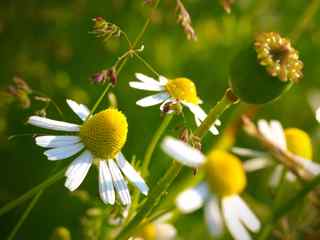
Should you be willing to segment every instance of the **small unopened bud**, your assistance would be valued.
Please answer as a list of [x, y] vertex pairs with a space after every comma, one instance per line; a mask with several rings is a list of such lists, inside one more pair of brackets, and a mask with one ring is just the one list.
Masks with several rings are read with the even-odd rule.
[[13, 84], [8, 86], [7, 91], [7, 93], [17, 100], [22, 108], [29, 108], [31, 104], [31, 100], [30, 100], [29, 96], [32, 92], [32, 91], [28, 84], [22, 79], [18, 77], [14, 77], [13, 82], [15, 83]]
[[67, 228], [63, 227], [57, 227], [53, 232], [50, 238], [50, 240], [71, 240], [71, 236], [70, 232]]
[[107, 80], [108, 76], [108, 72], [107, 70], [103, 70], [100, 72], [98, 72], [94, 74], [91, 78], [91, 82], [95, 84], [104, 84]]
[[186, 35], [188, 40], [192, 40], [195, 41], [197, 40], [197, 36], [192, 26], [192, 23], [190, 15], [186, 9], [181, 1], [182, 0], [177, 0], [177, 4], [176, 9], [178, 13], [178, 23], [180, 24], [184, 31]]
[[91, 20], [94, 22], [93, 30], [91, 33], [95, 34], [97, 37], [97, 38], [101, 38], [106, 41], [112, 37], [119, 37], [121, 34], [121, 29], [116, 25], [112, 23], [107, 22], [106, 20], [101, 17], [96, 17]]
[[117, 79], [117, 74], [115, 68], [110, 68], [112, 69], [108, 69], [107, 74], [107, 75], [110, 80], [110, 82], [113, 83], [111, 84], [115, 86], [117, 82], [118, 78]]
[[235, 0], [220, 0], [220, 2], [224, 9], [227, 13], [231, 13], [231, 8], [234, 3]]

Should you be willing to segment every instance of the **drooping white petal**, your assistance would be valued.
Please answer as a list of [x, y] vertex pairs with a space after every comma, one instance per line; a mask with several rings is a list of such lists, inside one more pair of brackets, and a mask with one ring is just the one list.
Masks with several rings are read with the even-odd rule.
[[218, 200], [214, 197], [212, 197], [207, 203], [205, 206], [205, 217], [206, 221], [209, 231], [212, 236], [216, 237], [220, 236], [223, 232], [223, 226], [224, 228], [223, 220], [220, 209]]
[[287, 147], [286, 141], [283, 128], [280, 122], [275, 120], [271, 120], [270, 123], [270, 127], [272, 131], [273, 139], [277, 146], [284, 150], [284, 149], [288, 148]]
[[237, 210], [237, 207], [231, 199], [235, 196], [231, 196], [229, 197], [224, 197], [222, 200], [222, 210], [226, 225], [229, 231], [235, 240], [251, 240], [251, 238], [249, 234], [245, 228], [242, 224], [239, 218]]
[[36, 116], [32, 116], [28, 118], [28, 123], [34, 126], [35, 126], [46, 129], [61, 131], [73, 132], [77, 132], [80, 130], [80, 126], [79, 125], [65, 122], [59, 121], [54, 120], [42, 117]]
[[[194, 104], [183, 102], [183, 104], [187, 106], [189, 109], [194, 115], [195, 121], [197, 126], [201, 126], [200, 125], [204, 120], [207, 116], [207, 115], [204, 111], [199, 105], [195, 104]], [[213, 135], [218, 135], [219, 133], [218, 129], [216, 128], [216, 124], [220, 125], [221, 124], [220, 120], [216, 120], [214, 124], [213, 123], [209, 130]]]
[[76, 154], [81, 151], [84, 147], [84, 146], [82, 143], [78, 143], [76, 144], [60, 147], [55, 148], [45, 151], [44, 153], [48, 158], [48, 160], [52, 160], [52, 161], [65, 159], [70, 157]]
[[165, 223], [157, 223], [159, 224], [155, 224], [155, 232], [156, 240], [172, 240], [176, 239], [177, 233], [177, 231], [173, 225]]
[[163, 86], [154, 84], [147, 83], [143, 82], [139, 82], [131, 81], [130, 83], [129, 81], [129, 86], [136, 89], [151, 91], [162, 91], [166, 89]]
[[131, 203], [131, 198], [127, 184], [124, 179], [118, 167], [114, 161], [115, 160], [109, 159], [108, 162], [109, 169], [113, 180], [113, 183], [118, 194], [123, 205], [127, 205]]
[[245, 225], [247, 228], [253, 232], [258, 232], [261, 226], [259, 219], [258, 219], [252, 211], [242, 199], [238, 196], [234, 196], [232, 199], [234, 205], [235, 205], [238, 212], [238, 215], [240, 219]]
[[267, 155], [263, 152], [254, 150], [247, 148], [236, 147], [232, 147], [231, 150], [231, 152], [239, 156], [253, 158], [261, 157]]
[[89, 109], [84, 105], [83, 104], [79, 104], [76, 102], [72, 100], [68, 99], [67, 98], [67, 103], [69, 106], [73, 111], [81, 120], [85, 121], [88, 116], [90, 113]]
[[271, 176], [269, 180], [269, 186], [273, 188], [275, 188], [279, 184], [282, 174], [283, 170], [284, 172], [284, 167], [280, 164], [278, 164], [274, 169]]
[[204, 163], [205, 159], [204, 155], [197, 149], [194, 148], [182, 141], [176, 139], [172, 137], [165, 137], [165, 138], [162, 143], [161, 146], [164, 152], [165, 152], [171, 157], [183, 164], [187, 166], [196, 168], [201, 166]]
[[100, 196], [102, 200], [104, 203], [113, 205], [115, 202], [115, 193], [112, 178], [111, 174], [105, 160], [100, 160], [99, 163], [99, 190]]
[[261, 158], [255, 158], [247, 160], [244, 163], [243, 161], [243, 166], [246, 172], [251, 172], [263, 169], [268, 167], [272, 165], [272, 160], [268, 158], [264, 158], [260, 157]]
[[193, 188], [188, 189], [182, 192], [177, 196], [176, 201], [176, 205], [179, 210], [183, 213], [187, 214], [197, 210], [202, 207], [207, 198], [209, 194], [207, 185], [206, 183], [202, 183]]
[[170, 110], [168, 111], [164, 109], [166, 104], [168, 103], [172, 103], [174, 104], [178, 101], [174, 99], [169, 97], [170, 98], [166, 99], [162, 104], [161, 102], [160, 109], [162, 112], [166, 112], [167, 114], [175, 112], [173, 111], [175, 110]]
[[125, 158], [122, 153], [119, 153], [116, 158], [117, 164], [121, 170], [124, 175], [128, 178], [130, 182], [136, 186], [144, 195], [147, 195], [149, 190], [149, 188], [146, 184], [144, 180], [140, 175], [130, 164]]
[[157, 85], [161, 86], [162, 84], [158, 81], [154, 79], [153, 78], [140, 73], [136, 73], [135, 75], [137, 79], [145, 83], [153, 85]]
[[74, 144], [80, 142], [80, 138], [77, 136], [39, 136], [35, 138], [35, 140], [37, 145], [46, 148], [54, 148], [61, 147]]
[[136, 104], [142, 107], [147, 107], [156, 105], [161, 103], [166, 100], [170, 97], [168, 93], [164, 92], [160, 92], [162, 93], [155, 94], [141, 99], [136, 102]]
[[311, 160], [308, 160], [296, 155], [293, 155], [293, 160], [300, 165], [307, 171], [314, 175], [316, 175], [320, 174], [320, 164], [316, 163]]
[[267, 121], [263, 119], [262, 119], [258, 121], [258, 128], [260, 132], [265, 138], [274, 143], [273, 134], [272, 136], [272, 131]]
[[92, 155], [88, 150], [86, 150], [71, 163], [67, 170], [65, 174], [66, 177], [67, 175], [67, 179], [65, 183], [65, 187], [66, 187], [71, 191], [73, 191], [77, 189], [83, 181], [89, 170], [92, 163], [93, 156]]
[[168, 79], [167, 78], [163, 76], [159, 76], [159, 81], [161, 85], [166, 85], [168, 83]]

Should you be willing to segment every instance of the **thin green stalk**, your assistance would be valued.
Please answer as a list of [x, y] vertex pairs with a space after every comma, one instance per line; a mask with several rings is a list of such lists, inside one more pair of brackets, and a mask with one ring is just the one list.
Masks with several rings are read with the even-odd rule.
[[25, 193], [15, 200], [11, 201], [4, 206], [0, 208], [0, 216], [1, 216], [9, 211], [13, 209], [30, 198], [36, 194], [41, 190], [43, 190], [47, 188], [56, 182], [64, 177], [64, 174], [66, 170], [66, 167], [64, 167], [64, 168], [55, 174], [48, 178], [44, 181], [38, 185], [32, 188], [32, 189]]
[[300, 203], [307, 195], [309, 193], [317, 187], [320, 183], [320, 175], [317, 175], [314, 179], [309, 182], [307, 182], [301, 190], [293, 197], [275, 209], [271, 217], [268, 221], [265, 226], [261, 231], [260, 235], [258, 239], [261, 240], [265, 240], [269, 239], [269, 237], [273, 229], [275, 224], [277, 223], [279, 219], [286, 215], [286, 214]]
[[148, 177], [148, 170], [150, 162], [156, 146], [160, 139], [162, 135], [163, 134], [170, 123], [174, 115], [175, 114], [166, 114], [161, 123], [159, 127], [154, 134], [146, 150], [143, 161], [142, 170], [142, 176], [146, 177], [147, 175]]
[[112, 84], [110, 83], [108, 83], [106, 87], [96, 102], [92, 108], [89, 115], [88, 115], [87, 119], [94, 113], [99, 105], [103, 99], [106, 93], [107, 93], [110, 88]]
[[303, 16], [300, 18], [294, 30], [291, 35], [291, 38], [295, 41], [299, 38], [306, 28], [309, 25], [316, 13], [319, 8], [320, 4], [320, 0], [312, 0], [304, 12]]
[[10, 236], [6, 239], [9, 240], [13, 240], [16, 234], [26, 219], [30, 213], [41, 196], [43, 194], [44, 190], [45, 189], [41, 189], [32, 200], [15, 226], [9, 235]]
[[231, 89], [227, 89], [223, 97], [209, 112], [207, 117], [202, 123], [196, 130], [193, 135], [200, 137], [198, 138], [203, 138], [206, 133], [213, 123], [217, 120], [220, 115], [232, 105], [238, 102], [238, 98], [232, 93]]
[[134, 52], [134, 54], [147, 68], [158, 77], [161, 75], [150, 65], [152, 64], [150, 64], [142, 57], [136, 52]]
[[[183, 166], [178, 162], [173, 160], [172, 164], [164, 176], [159, 180], [155, 186], [151, 191], [148, 197], [139, 210], [139, 211], [129, 222], [122, 230], [116, 238], [118, 240], [127, 239], [142, 222], [150, 215], [153, 210], [159, 203], [163, 195], [166, 194], [169, 187], [176, 177], [177, 177]], [[198, 128], [195, 132], [195, 135], [201, 139], [211, 126], [224, 111], [234, 103], [238, 101], [229, 88], [225, 93], [223, 97], [211, 110], [207, 117]]]

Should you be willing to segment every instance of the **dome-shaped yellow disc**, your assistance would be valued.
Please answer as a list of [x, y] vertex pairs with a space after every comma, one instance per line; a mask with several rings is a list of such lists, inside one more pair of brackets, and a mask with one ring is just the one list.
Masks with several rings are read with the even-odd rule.
[[207, 157], [206, 165], [207, 179], [209, 185], [213, 192], [221, 197], [236, 194], [238, 194], [242, 192], [246, 185], [246, 177], [241, 161], [235, 156], [227, 152], [220, 150], [212, 150]]
[[87, 149], [92, 152], [95, 156], [99, 158], [106, 159], [112, 158], [120, 152], [126, 141], [127, 136], [128, 126], [126, 118], [124, 114], [117, 110], [112, 108], [109, 108], [105, 110], [98, 113], [93, 116], [82, 125], [80, 129], [80, 136]]
[[165, 87], [167, 91], [171, 96], [172, 97], [178, 100], [185, 101], [190, 103], [197, 104], [200, 102], [200, 99], [198, 98], [195, 84], [189, 79], [185, 78], [178, 78], [170, 80], [169, 80]]
[[287, 149], [291, 152], [303, 158], [311, 160], [312, 158], [312, 147], [311, 140], [308, 134], [302, 130], [301, 130], [297, 128], [289, 128], [284, 130], [287, 144]]

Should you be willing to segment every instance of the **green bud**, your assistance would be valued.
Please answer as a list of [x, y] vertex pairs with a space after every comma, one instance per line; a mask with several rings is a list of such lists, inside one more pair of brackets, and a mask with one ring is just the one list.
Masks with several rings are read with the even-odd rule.
[[71, 236], [70, 232], [67, 228], [63, 227], [57, 227], [53, 232], [50, 238], [50, 240], [71, 240]]
[[258, 35], [253, 45], [246, 48], [240, 51], [231, 64], [230, 73], [230, 84], [234, 94], [240, 98], [243, 101], [250, 104], [263, 104], [269, 102], [278, 98], [294, 84], [292, 83], [296, 83], [301, 79], [303, 75], [302, 73], [303, 63], [299, 60], [298, 53], [291, 45], [289, 40], [281, 37], [278, 33], [271, 32], [269, 33], [262, 33]]

